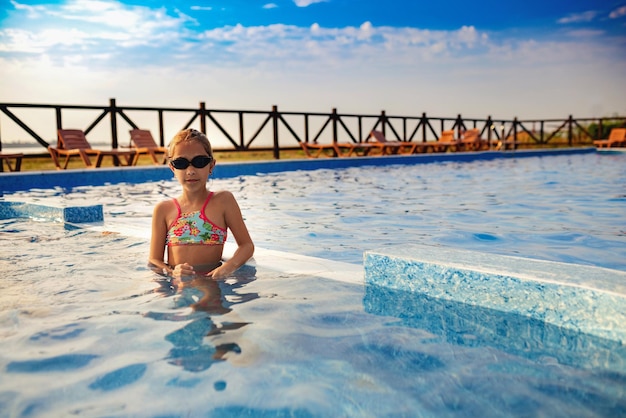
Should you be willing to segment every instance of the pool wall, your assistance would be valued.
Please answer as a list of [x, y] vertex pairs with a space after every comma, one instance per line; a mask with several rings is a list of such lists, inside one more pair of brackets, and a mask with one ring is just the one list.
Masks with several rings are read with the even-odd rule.
[[[336, 158], [302, 159], [220, 163], [219, 158], [213, 174], [213, 178], [230, 178], [238, 176], [301, 170], [332, 169], [365, 166], [378, 166], [396, 164], [418, 164], [453, 161], [457, 162], [498, 159], [588, 153], [596, 152], [595, 148], [587, 147], [585, 148], [571, 148], [540, 150], [498, 151], [474, 152], [442, 153], [372, 157]], [[29, 190], [34, 188], [43, 189], [66, 188], [123, 183], [141, 183], [173, 179], [173, 174], [167, 166], [140, 166], [138, 167], [122, 167], [90, 169], [76, 169], [59, 171], [12, 172], [0, 173], [0, 194]]]
[[383, 250], [369, 251], [364, 254], [365, 283], [420, 294], [439, 299], [453, 301], [521, 315], [587, 334], [626, 343], [626, 272], [590, 266], [563, 263], [440, 247], [417, 245], [390, 246]]

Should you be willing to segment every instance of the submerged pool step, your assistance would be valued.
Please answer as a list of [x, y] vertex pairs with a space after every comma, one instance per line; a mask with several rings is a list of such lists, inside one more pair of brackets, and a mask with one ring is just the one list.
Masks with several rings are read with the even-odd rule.
[[596, 267], [570, 264], [446, 248], [445, 247], [413, 246], [390, 247], [377, 251], [369, 251], [364, 254], [365, 283], [406, 291], [420, 293], [428, 296], [522, 315], [576, 331], [626, 343], [626, 272]]
[[17, 201], [0, 201], [0, 220], [18, 218], [26, 218], [43, 219], [51, 221], [57, 221], [69, 223], [77, 223], [100, 222], [104, 220], [102, 205], [74, 206], [65, 206], [61, 204], [54, 205], [23, 202]]

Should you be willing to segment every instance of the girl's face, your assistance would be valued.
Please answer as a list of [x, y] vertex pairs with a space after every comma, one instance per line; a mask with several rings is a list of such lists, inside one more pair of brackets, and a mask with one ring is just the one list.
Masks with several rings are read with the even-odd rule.
[[[184, 188], [189, 188], [200, 187], [205, 188], [207, 180], [215, 165], [215, 161], [212, 157], [209, 163], [202, 167], [197, 167], [192, 164], [192, 161], [198, 165], [202, 163], [206, 163], [206, 158], [195, 158], [198, 157], [210, 157], [202, 145], [196, 141], [186, 141], [176, 145], [170, 161], [169, 166], [177, 179]], [[178, 169], [174, 167], [173, 162], [177, 160], [177, 165], [187, 165], [187, 167]]]

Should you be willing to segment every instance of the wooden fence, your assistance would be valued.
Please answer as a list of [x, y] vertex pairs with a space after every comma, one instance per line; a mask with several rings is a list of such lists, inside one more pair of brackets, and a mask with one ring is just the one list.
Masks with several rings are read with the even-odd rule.
[[[490, 145], [506, 139], [517, 146], [573, 146], [583, 144], [591, 144], [593, 140], [602, 138], [608, 125], [626, 125], [626, 117], [596, 118], [576, 118], [536, 120], [507, 120], [487, 118], [483, 119], [456, 117], [431, 117], [423, 113], [419, 116], [388, 116], [385, 111], [375, 115], [341, 114], [334, 108], [330, 113], [292, 112], [279, 111], [277, 105], [268, 111], [207, 109], [204, 101], [196, 108], [170, 108], [118, 106], [115, 99], [110, 99], [109, 106], [56, 105], [42, 104], [0, 103], [0, 152], [3, 140], [8, 143], [18, 139], [22, 142], [33, 141], [42, 146], [41, 153], [46, 152], [47, 146], [56, 144], [56, 131], [63, 128], [82, 129], [87, 135], [99, 129], [107, 135], [106, 144], [113, 148], [123, 147], [126, 136], [119, 133], [138, 128], [151, 130], [162, 146], [166, 144], [177, 130], [194, 127], [208, 134], [217, 151], [233, 151], [272, 150], [274, 158], [279, 159], [281, 150], [299, 148], [300, 142], [328, 143], [342, 141], [365, 142], [372, 130], [381, 130], [388, 139], [411, 142], [437, 140], [443, 130], [456, 130], [458, 135], [466, 129], [477, 128]], [[42, 128], [42, 117], [37, 117], [35, 121], [29, 121], [27, 114], [41, 111], [53, 114], [54, 118]], [[26, 136], [26, 140], [13, 137], [16, 133], [8, 134], [7, 117], [14, 131]], [[66, 123], [67, 114], [77, 112], [85, 113], [70, 123]]]

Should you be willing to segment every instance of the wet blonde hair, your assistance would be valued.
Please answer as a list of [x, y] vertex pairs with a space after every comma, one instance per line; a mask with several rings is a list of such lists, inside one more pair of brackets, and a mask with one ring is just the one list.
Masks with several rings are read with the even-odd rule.
[[175, 147], [179, 144], [184, 142], [188, 142], [195, 141], [201, 144], [209, 156], [213, 158], [213, 153], [212, 148], [210, 142], [205, 134], [195, 129], [185, 129], [178, 132], [172, 139], [169, 144], [168, 149], [168, 157], [171, 158], [173, 154]]

